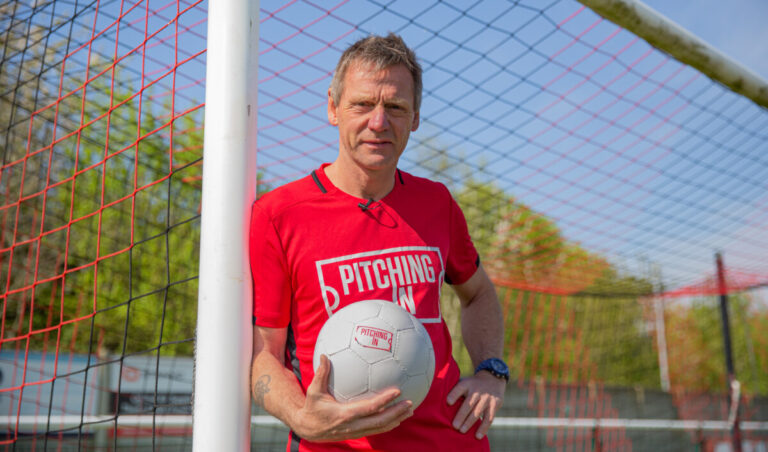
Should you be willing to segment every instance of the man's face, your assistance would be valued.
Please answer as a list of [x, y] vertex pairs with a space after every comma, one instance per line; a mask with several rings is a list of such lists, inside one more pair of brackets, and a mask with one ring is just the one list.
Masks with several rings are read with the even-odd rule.
[[337, 106], [329, 94], [328, 101], [328, 113], [330, 124], [338, 126], [340, 142], [340, 157], [351, 160], [363, 169], [370, 170], [395, 169], [400, 156], [405, 148], [411, 131], [415, 131], [419, 123], [419, 115], [414, 110], [414, 89], [412, 76], [405, 66], [401, 65], [394, 66], [377, 71], [368, 64], [353, 61], [348, 68], [344, 80], [343, 89]]

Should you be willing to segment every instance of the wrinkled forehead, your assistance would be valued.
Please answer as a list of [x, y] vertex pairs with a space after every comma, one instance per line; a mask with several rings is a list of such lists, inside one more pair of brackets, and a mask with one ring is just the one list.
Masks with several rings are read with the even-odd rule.
[[401, 64], [389, 65], [388, 66], [362, 60], [353, 60], [348, 67], [344, 76], [344, 92], [348, 89], [354, 90], [355, 87], [360, 87], [361, 82], [367, 82], [375, 84], [385, 84], [397, 86], [397, 91], [403, 94], [411, 97], [415, 96], [414, 89], [415, 89], [412, 75], [405, 65]]

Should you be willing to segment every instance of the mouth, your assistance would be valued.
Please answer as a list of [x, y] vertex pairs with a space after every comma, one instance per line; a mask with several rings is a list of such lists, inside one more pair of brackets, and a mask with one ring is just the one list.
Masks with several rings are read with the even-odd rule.
[[384, 147], [392, 144], [391, 141], [387, 140], [371, 139], [373, 140], [363, 140], [363, 143], [369, 146], [374, 147]]

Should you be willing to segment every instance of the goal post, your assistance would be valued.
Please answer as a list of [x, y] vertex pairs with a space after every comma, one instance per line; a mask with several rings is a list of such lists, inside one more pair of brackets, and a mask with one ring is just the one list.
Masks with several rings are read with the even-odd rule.
[[768, 108], [768, 83], [758, 75], [715, 49], [705, 42], [638, 0], [578, 0], [601, 16], [641, 37], [654, 47], [667, 53], [682, 63], [692, 66], [711, 78], [725, 85], [735, 92], [751, 99], [757, 104]]
[[257, 65], [258, 35], [258, 1], [209, 2], [205, 125], [198, 314], [195, 362], [195, 386], [193, 416], [193, 447], [195, 451], [224, 450], [248, 450], [250, 446], [250, 423], [249, 368], [252, 347], [251, 322], [251, 293], [250, 272], [247, 255], [248, 223], [256, 185], [255, 155], [256, 119], [256, 91], [254, 82]]

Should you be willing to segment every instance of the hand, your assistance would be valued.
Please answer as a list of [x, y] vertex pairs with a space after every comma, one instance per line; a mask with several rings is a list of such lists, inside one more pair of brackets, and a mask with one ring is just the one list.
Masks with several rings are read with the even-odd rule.
[[453, 427], [465, 434], [475, 423], [479, 419], [483, 420], [476, 434], [476, 438], [481, 439], [485, 436], [493, 421], [496, 413], [503, 403], [506, 380], [495, 377], [486, 371], [482, 371], [474, 376], [462, 379], [457, 384], [447, 396], [448, 405], [453, 405], [463, 396], [464, 400], [453, 421]]
[[395, 387], [369, 399], [347, 403], [338, 403], [327, 390], [331, 362], [323, 355], [315, 375], [307, 390], [304, 406], [297, 413], [292, 428], [302, 438], [312, 441], [336, 441], [357, 438], [385, 432], [397, 427], [401, 422], [413, 415], [412, 403], [405, 400], [390, 406], [389, 404], [401, 394]]

